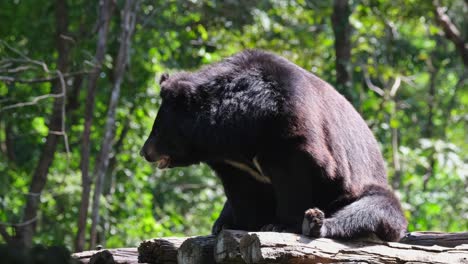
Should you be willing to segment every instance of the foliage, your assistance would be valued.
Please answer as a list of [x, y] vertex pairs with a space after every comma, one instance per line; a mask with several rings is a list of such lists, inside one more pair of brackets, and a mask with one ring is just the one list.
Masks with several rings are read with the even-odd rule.
[[[138, 152], [150, 130], [160, 102], [157, 80], [161, 73], [194, 69], [246, 48], [260, 48], [270, 50], [284, 56], [333, 84], [335, 76], [331, 3], [324, 1], [270, 1], [159, 0], [140, 2], [138, 20], [131, 50], [131, 59], [122, 88], [122, 96], [117, 112], [115, 145], [105, 182], [100, 211], [99, 241], [107, 247], [131, 246], [146, 238], [161, 236], [207, 234], [222, 207], [224, 199], [221, 185], [209, 168], [204, 165], [161, 171], [144, 162]], [[352, 57], [348, 67], [352, 73], [352, 89], [346, 92], [372, 129], [381, 145], [388, 166], [391, 183], [402, 200], [412, 230], [462, 231], [468, 229], [467, 170], [468, 150], [466, 134], [468, 115], [468, 90], [461, 78], [466, 78], [466, 70], [453, 44], [446, 39], [436, 21], [430, 1], [400, 0], [352, 1], [351, 31]], [[51, 82], [24, 83], [0, 81], [0, 210], [0, 223], [22, 223], [24, 201], [28, 195], [29, 185], [47, 134], [53, 98], [44, 99], [32, 105], [8, 109], [4, 108], [52, 92]], [[73, 89], [75, 78], [70, 78], [67, 87], [69, 95], [66, 114], [66, 128], [70, 150], [68, 154], [63, 139], [55, 156], [41, 200], [34, 242], [51, 245], [62, 244], [72, 249], [75, 233], [81, 188], [80, 171], [80, 142], [82, 133], [86, 78], [75, 94]], [[0, 10], [0, 74], [23, 79], [43, 78], [54, 75], [58, 53], [55, 47], [55, 4], [49, 0], [5, 1]], [[96, 40], [97, 1], [68, 0], [69, 39], [71, 48], [70, 72], [89, 70], [92, 66]], [[113, 75], [112, 71], [119, 44], [120, 18], [117, 11], [111, 22], [108, 50], [98, 85], [92, 135], [92, 167], [99, 152]], [[444, 2], [448, 14], [459, 28], [466, 28], [467, 7], [462, 0]], [[42, 61], [48, 68], [32, 63], [7, 62], [12, 58]], [[10, 74], [4, 70], [27, 65], [27, 69]], [[402, 80], [394, 96], [390, 91], [397, 78]], [[369, 82], [383, 90], [382, 95], [369, 88]], [[124, 1], [117, 1], [118, 12]]]

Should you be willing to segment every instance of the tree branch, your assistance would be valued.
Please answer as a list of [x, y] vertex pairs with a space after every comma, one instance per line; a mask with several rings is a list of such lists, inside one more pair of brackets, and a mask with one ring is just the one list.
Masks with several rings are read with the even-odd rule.
[[465, 66], [468, 66], [468, 45], [462, 37], [460, 32], [456, 25], [452, 22], [449, 16], [445, 12], [447, 8], [440, 6], [440, 2], [438, 0], [434, 0], [433, 3], [435, 13], [435, 17], [445, 34], [446, 38], [453, 42], [453, 43], [462, 57], [463, 62]]
[[385, 91], [381, 88], [373, 84], [371, 80], [370, 79], [369, 75], [365, 66], [363, 66], [362, 69], [363, 69], [363, 73], [366, 84], [368, 87], [370, 89], [376, 93], [381, 96], [383, 96], [385, 95]]
[[[25, 54], [9, 45], [8, 43], [2, 40], [0, 40], [0, 45], [2, 45], [6, 47], [8, 49], [15, 53], [23, 59], [8, 59], [5, 61], [17, 62], [21, 62], [34, 64], [40, 66], [45, 72], [49, 72], [49, 70], [47, 66], [44, 62], [31, 59], [25, 55]], [[0, 63], [2, 63], [6, 60], [2, 60]]]
[[[29, 83], [27, 84], [35, 83], [48, 82], [55, 81], [60, 79], [60, 75], [56, 75], [56, 76], [40, 78], [32, 79], [25, 79], [17, 78], [9, 76], [0, 76], [0, 81], [3, 81], [9, 83], [17, 82], [20, 83]], [[74, 72], [63, 74], [62, 74], [64, 78], [66, 78], [79, 75], [87, 74], [91, 73], [88, 71], [76, 71], [78, 72]]]
[[34, 105], [38, 103], [39, 101], [50, 98], [59, 98], [64, 97], [64, 94], [62, 93], [58, 94], [47, 94], [36, 97], [32, 100], [28, 102], [22, 102], [11, 105], [1, 108], [0, 107], [0, 112], [1, 112], [12, 109], [21, 107]]
[[[8, 73], [16, 73], [24, 71], [30, 70], [32, 67], [28, 65], [22, 65], [24, 66], [19, 66], [15, 68], [9, 69], [4, 70], [0, 70], [0, 72], [5, 73], [3, 72]], [[3, 69], [3, 67], [1, 68]], [[7, 68], [6, 66], [5, 68]]]

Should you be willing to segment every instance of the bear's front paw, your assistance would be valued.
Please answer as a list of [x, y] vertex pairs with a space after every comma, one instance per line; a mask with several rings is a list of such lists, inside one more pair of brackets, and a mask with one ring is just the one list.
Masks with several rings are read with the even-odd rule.
[[285, 225], [277, 224], [268, 224], [264, 226], [260, 229], [260, 231], [265, 232], [284, 232], [288, 230], [286, 226]]
[[302, 227], [302, 234], [306, 236], [315, 237], [321, 237], [320, 233], [324, 220], [325, 216], [323, 212], [317, 208], [312, 208], [314, 209], [309, 209], [305, 212]]

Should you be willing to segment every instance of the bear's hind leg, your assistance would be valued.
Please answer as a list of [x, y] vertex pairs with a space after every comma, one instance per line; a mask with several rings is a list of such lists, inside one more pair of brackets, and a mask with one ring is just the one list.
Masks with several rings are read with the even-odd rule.
[[324, 218], [323, 212], [316, 208], [310, 209], [305, 212], [302, 229], [302, 233], [307, 236], [318, 237], [341, 238], [348, 239], [357, 237], [371, 233], [375, 233], [380, 239], [387, 241], [397, 241], [403, 237], [406, 231], [407, 223], [397, 199], [390, 190], [376, 186], [368, 188], [361, 198], [337, 211], [329, 218]]

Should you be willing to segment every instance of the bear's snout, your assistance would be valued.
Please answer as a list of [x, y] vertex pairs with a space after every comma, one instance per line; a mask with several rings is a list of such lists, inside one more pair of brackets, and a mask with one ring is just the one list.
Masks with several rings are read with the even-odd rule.
[[144, 157], [148, 162], [153, 162], [157, 161], [157, 153], [155, 147], [154, 140], [150, 138], [145, 142], [145, 143], [141, 149], [140, 152], [140, 156]]

